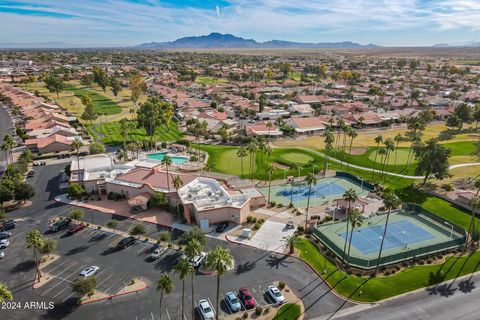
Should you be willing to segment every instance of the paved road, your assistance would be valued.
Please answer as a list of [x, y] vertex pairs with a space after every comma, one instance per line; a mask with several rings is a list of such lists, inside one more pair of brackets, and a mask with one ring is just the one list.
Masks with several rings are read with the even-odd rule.
[[[5, 251], [6, 257], [0, 262], [0, 279], [6, 281], [14, 296], [16, 302], [21, 302], [21, 310], [0, 310], [0, 320], [5, 315], [7, 319], [115, 319], [119, 320], [144, 319], [154, 320], [159, 318], [158, 302], [159, 296], [155, 289], [155, 282], [163, 271], [170, 271], [172, 263], [161, 259], [156, 262], [147, 262], [145, 258], [147, 253], [141, 250], [144, 244], [139, 243], [127, 250], [118, 251], [112, 248], [114, 239], [106, 236], [94, 237], [93, 232], [101, 232], [95, 230], [82, 232], [71, 237], [62, 236], [63, 232], [47, 235], [53, 237], [59, 242], [57, 251], [62, 257], [62, 265], [54, 271], [59, 277], [43, 289], [32, 290], [31, 286], [34, 275], [31, 250], [25, 247], [25, 233], [36, 227], [45, 232], [49, 217], [68, 214], [70, 206], [53, 203], [53, 199], [58, 194], [59, 172], [63, 170], [64, 164], [40, 166], [30, 181], [35, 187], [37, 193], [32, 201], [35, 205], [12, 212], [12, 217], [22, 220], [14, 231], [11, 244]], [[230, 249], [235, 261], [235, 268], [222, 277], [222, 286], [221, 293], [237, 290], [244, 285], [250, 287], [258, 301], [266, 301], [263, 293], [268, 285], [277, 280], [284, 280], [305, 303], [307, 319], [330, 313], [353, 306], [334, 294], [325, 283], [302, 262], [296, 259], [267, 251], [242, 246], [215, 239], [209, 239], [206, 250], [218, 245]], [[111, 280], [139, 276], [147, 279], [151, 286], [141, 293], [117, 298], [111, 300], [78, 307], [70, 295], [68, 281], [72, 280], [84, 265], [99, 265], [104, 271], [100, 276], [104, 286], [116, 285]], [[162, 310], [163, 319], [178, 319], [182, 285], [177, 276], [171, 274], [176, 289], [166, 297], [164, 302], [169, 311]], [[215, 297], [215, 275], [200, 275], [195, 278], [196, 288], [195, 301], [206, 297], [213, 302]], [[43, 302], [47, 303], [55, 301], [55, 308], [50, 310], [25, 310], [25, 302]], [[107, 222], [108, 216], [100, 218], [101, 213], [96, 213], [94, 217], [95, 223]], [[186, 296], [186, 305], [190, 305], [191, 298], [189, 292]], [[119, 228], [127, 228], [126, 222], [122, 222]], [[167, 259], [173, 260], [175, 253], [171, 253]], [[91, 218], [88, 213], [85, 218], [87, 222]], [[190, 280], [185, 285], [190, 289]]]
[[433, 289], [424, 290], [390, 301], [369, 309], [341, 317], [328, 317], [331, 319], [354, 320], [369, 320], [373, 319], [392, 320], [404, 319], [409, 320], [425, 319], [446, 320], [460, 319], [465, 320], [476, 320], [480, 319], [480, 315], [478, 309], [478, 304], [480, 300], [480, 287], [478, 283], [480, 280], [480, 275], [468, 276], [439, 285]]
[[[11, 132], [12, 126], [12, 121], [10, 116], [6, 109], [0, 103], [0, 143], [4, 143], [3, 142], [4, 137], [9, 133], [13, 133]], [[0, 172], [5, 166], [5, 156], [4, 152], [0, 152]]]

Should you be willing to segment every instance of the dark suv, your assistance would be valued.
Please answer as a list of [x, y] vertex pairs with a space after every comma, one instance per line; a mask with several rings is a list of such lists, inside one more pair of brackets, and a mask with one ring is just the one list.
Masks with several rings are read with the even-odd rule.
[[61, 219], [50, 225], [50, 231], [53, 232], [57, 232], [68, 227], [70, 225], [71, 221], [70, 217], [65, 219]]
[[0, 224], [0, 231], [12, 230], [13, 229], [17, 226], [16, 225], [15, 221], [12, 220], [4, 222], [1, 226]]
[[124, 238], [118, 243], [117, 248], [122, 249], [123, 249], [134, 244], [136, 240], [134, 237], [127, 237], [125, 238]]

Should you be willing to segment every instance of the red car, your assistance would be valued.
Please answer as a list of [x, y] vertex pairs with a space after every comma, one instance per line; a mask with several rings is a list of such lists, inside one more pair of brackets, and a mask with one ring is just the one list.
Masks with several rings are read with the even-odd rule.
[[254, 298], [251, 294], [248, 288], [240, 288], [239, 291], [239, 297], [242, 302], [247, 309], [251, 309], [255, 307], [256, 306], [256, 302]]
[[82, 223], [83, 224], [76, 224], [72, 226], [67, 230], [67, 234], [73, 234], [78, 232], [86, 227], [86, 225]]

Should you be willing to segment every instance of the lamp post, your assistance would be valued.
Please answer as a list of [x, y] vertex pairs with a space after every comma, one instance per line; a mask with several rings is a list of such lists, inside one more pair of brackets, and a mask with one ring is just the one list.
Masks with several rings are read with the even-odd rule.
[[453, 225], [451, 224], [446, 221], [445, 220], [444, 224], [450, 227], [450, 238], [452, 238], [453, 234]]

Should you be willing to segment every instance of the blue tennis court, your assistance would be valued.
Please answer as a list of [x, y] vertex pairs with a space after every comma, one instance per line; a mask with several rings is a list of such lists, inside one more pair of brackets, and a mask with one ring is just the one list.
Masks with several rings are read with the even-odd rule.
[[[388, 226], [383, 248], [386, 250], [394, 248], [398, 248], [402, 250], [407, 250], [410, 244], [416, 243], [436, 238], [436, 236], [420, 227], [408, 220], [401, 220], [399, 221], [391, 222]], [[385, 228], [384, 225], [375, 225], [370, 222], [367, 226], [354, 230], [352, 238], [352, 246], [362, 253], [367, 255], [379, 251], [383, 234]], [[344, 239], [350, 236], [345, 232], [338, 235]]]
[[314, 198], [315, 197], [324, 197], [336, 194], [342, 194], [347, 190], [339, 184], [335, 182], [331, 182], [318, 183], [312, 186], [311, 192], [309, 186], [304, 184], [295, 186], [292, 188], [288, 185], [284, 190], [278, 191], [282, 196], [289, 197], [293, 194], [295, 196], [301, 199], [306, 199], [309, 195]]

